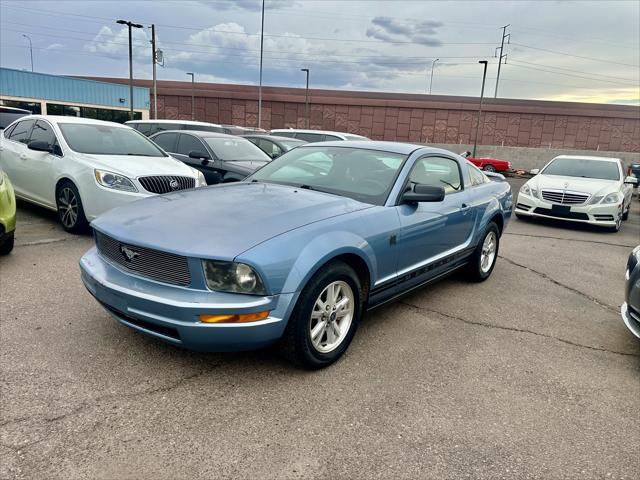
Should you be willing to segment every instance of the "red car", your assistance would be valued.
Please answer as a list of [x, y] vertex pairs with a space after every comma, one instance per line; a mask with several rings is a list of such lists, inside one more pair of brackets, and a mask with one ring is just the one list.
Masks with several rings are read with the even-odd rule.
[[498, 172], [507, 171], [512, 169], [512, 163], [507, 161], [491, 158], [479, 158], [471, 157], [470, 152], [464, 152], [462, 155], [469, 161], [479, 168], [486, 171], [491, 172]]

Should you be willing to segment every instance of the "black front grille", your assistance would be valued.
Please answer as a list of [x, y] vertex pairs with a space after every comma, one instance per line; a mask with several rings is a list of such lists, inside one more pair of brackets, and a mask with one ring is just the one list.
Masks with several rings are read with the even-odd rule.
[[126, 322], [141, 328], [178, 340], [180, 340], [180, 336], [177, 329], [157, 324], [136, 318], [126, 314], [100, 301], [98, 302], [107, 310]]
[[165, 283], [183, 286], [188, 286], [191, 282], [191, 277], [187, 257], [119, 242], [114, 239], [96, 231], [96, 245], [101, 255], [125, 270]]
[[570, 192], [559, 190], [542, 190], [542, 198], [545, 200], [553, 203], [577, 205], [582, 204], [589, 198], [589, 195], [577, 192]]
[[556, 211], [549, 209], [541, 208], [539, 207], [534, 210], [534, 214], [535, 213], [552, 217], [568, 219], [583, 220], [588, 220], [589, 218], [587, 214], [585, 213], [566, 211]]
[[191, 177], [175, 176], [148, 176], [146, 177], [141, 177], [138, 179], [144, 189], [152, 193], [161, 194], [194, 188], [195, 186], [195, 179]]

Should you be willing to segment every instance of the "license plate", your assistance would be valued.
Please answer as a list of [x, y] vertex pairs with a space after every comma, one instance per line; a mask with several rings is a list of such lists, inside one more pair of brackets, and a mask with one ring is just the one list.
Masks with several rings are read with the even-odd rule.
[[552, 213], [562, 214], [566, 214], [570, 212], [571, 206], [553, 204], [552, 207]]

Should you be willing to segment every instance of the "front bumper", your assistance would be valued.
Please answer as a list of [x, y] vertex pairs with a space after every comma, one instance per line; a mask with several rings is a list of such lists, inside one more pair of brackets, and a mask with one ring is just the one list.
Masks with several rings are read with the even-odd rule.
[[[94, 247], [80, 259], [81, 277], [86, 288], [111, 315], [122, 324], [146, 334], [185, 348], [198, 351], [236, 351], [257, 349], [273, 343], [282, 336], [288, 318], [298, 294], [285, 294], [261, 297], [199, 290], [160, 283], [125, 272], [105, 260]], [[249, 323], [207, 324], [199, 321], [200, 314], [255, 313], [270, 309], [270, 315], [264, 320]]]
[[142, 199], [152, 196], [154, 194], [143, 190], [138, 192], [127, 192], [104, 187], [97, 185], [94, 179], [89, 179], [80, 193], [86, 218], [91, 221], [101, 214], [113, 208], [117, 207]]
[[640, 338], [640, 313], [632, 308], [625, 302], [621, 307], [621, 315], [626, 326], [636, 337]]
[[602, 226], [609, 227], [615, 226], [618, 219], [622, 212], [622, 203], [616, 204], [574, 205], [570, 205], [570, 212], [559, 212], [553, 211], [554, 204], [520, 192], [518, 195], [515, 209], [515, 213], [519, 215], [535, 217], [556, 219]]

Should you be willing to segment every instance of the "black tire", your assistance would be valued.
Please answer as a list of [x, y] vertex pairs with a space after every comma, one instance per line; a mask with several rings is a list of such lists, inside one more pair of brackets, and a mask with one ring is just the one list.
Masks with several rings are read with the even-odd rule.
[[[335, 261], [321, 268], [309, 281], [302, 291], [278, 345], [281, 355], [294, 364], [305, 369], [314, 370], [326, 367], [338, 360], [346, 351], [354, 336], [360, 319], [362, 309], [360, 281], [352, 268], [340, 261]], [[327, 353], [318, 351], [311, 340], [311, 318], [314, 307], [326, 288], [334, 282], [345, 282], [350, 287], [354, 300], [352, 318], [347, 333], [335, 349]]]
[[622, 220], [624, 221], [628, 220], [630, 210], [631, 206], [630, 204], [624, 212], [623, 212], [622, 216]]
[[496, 169], [493, 165], [489, 164], [488, 164], [483, 167], [484, 172], [485, 171], [495, 173], [496, 171]]
[[69, 181], [64, 181], [56, 188], [56, 203], [59, 221], [67, 232], [78, 234], [84, 233], [88, 230], [89, 224], [84, 213], [82, 202], [78, 191], [75, 185]]
[[[498, 257], [500, 240], [500, 234], [498, 226], [494, 222], [490, 222], [480, 238], [480, 240], [474, 252], [469, 259], [469, 263], [467, 266], [467, 272], [469, 280], [476, 282], [481, 282], [486, 280], [491, 274], [495, 266], [496, 261]], [[495, 249], [494, 256], [488, 269], [482, 267], [483, 253], [483, 246], [486, 239], [490, 234], [493, 234], [495, 242]]]
[[3, 242], [0, 246], [0, 255], [6, 255], [10, 254], [14, 247], [14, 237], [12, 234], [10, 237], [5, 239], [4, 244]]

